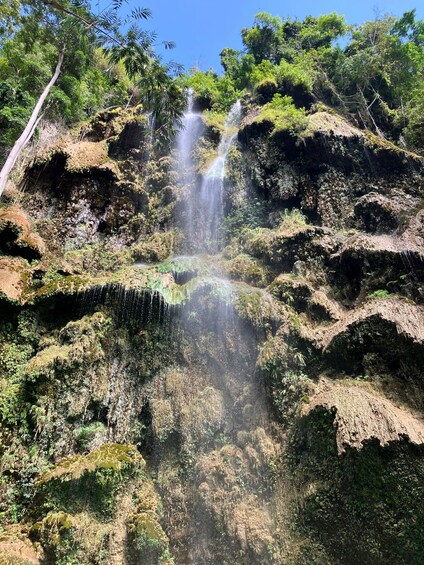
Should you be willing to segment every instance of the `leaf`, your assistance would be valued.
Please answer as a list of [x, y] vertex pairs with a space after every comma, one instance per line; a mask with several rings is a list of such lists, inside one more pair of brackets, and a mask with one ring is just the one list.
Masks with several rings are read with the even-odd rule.
[[166, 50], [170, 50], [175, 48], [176, 46], [175, 42], [171, 41], [163, 41], [162, 44]]
[[127, 3], [128, 0], [112, 0], [112, 4], [113, 10], [117, 10], [121, 8], [124, 3]]
[[150, 18], [152, 15], [152, 11], [148, 8], [138, 7], [134, 9], [133, 9], [131, 13], [133, 19], [138, 20], [142, 20], [142, 19], [146, 20]]

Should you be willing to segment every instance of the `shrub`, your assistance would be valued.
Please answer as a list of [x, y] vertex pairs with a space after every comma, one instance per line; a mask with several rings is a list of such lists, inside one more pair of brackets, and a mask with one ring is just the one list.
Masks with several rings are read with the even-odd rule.
[[278, 67], [274, 65], [268, 60], [263, 60], [262, 62], [254, 66], [252, 70], [250, 75], [250, 79], [251, 85], [255, 88], [261, 83], [266, 80], [276, 82], [276, 71]]
[[289, 210], [285, 209], [281, 217], [281, 221], [279, 226], [281, 229], [288, 230], [307, 225], [307, 219], [305, 215], [298, 209], [294, 208], [295, 209]]
[[383, 289], [378, 289], [370, 294], [369, 297], [371, 299], [388, 298], [394, 296], [394, 295], [387, 290]]
[[219, 76], [212, 71], [205, 72], [197, 71], [190, 75], [186, 75], [179, 79], [180, 85], [186, 88], [192, 88], [198, 104], [202, 110], [209, 109], [219, 112], [227, 112], [240, 96], [241, 92], [235, 88], [234, 84], [231, 78], [227, 76]]
[[301, 87], [307, 93], [312, 93], [313, 81], [310, 70], [306, 68], [306, 66], [301, 63], [290, 63], [283, 59], [280, 63], [276, 70], [275, 75], [280, 86], [284, 86], [287, 90], [291, 90], [294, 87]]
[[294, 136], [300, 135], [305, 130], [307, 123], [307, 118], [305, 108], [297, 108], [293, 103], [293, 99], [289, 96], [283, 96], [280, 94], [275, 94], [270, 102], [264, 106], [256, 121], [261, 122], [270, 121], [273, 125], [272, 135], [282, 132], [286, 132]]

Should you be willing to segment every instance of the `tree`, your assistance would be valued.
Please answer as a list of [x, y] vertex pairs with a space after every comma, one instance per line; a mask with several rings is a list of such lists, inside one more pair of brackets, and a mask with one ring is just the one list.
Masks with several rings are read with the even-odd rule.
[[14, 27], [19, 19], [20, 9], [20, 0], [9, 0], [5, 3], [0, 5], [0, 42], [3, 35], [12, 33]]
[[[39, 120], [39, 114], [48, 96], [55, 106], [61, 109], [61, 114], [70, 119], [82, 119], [81, 109], [86, 111], [87, 95], [83, 93], [84, 78], [91, 64], [92, 56], [100, 45], [115, 67], [122, 62], [127, 73], [143, 87], [142, 91], [147, 110], [153, 113], [172, 131], [173, 122], [181, 116], [183, 110], [177, 99], [182, 97], [173, 84], [171, 74], [179, 68], [173, 63], [163, 67], [154, 51], [155, 34], [139, 29], [137, 22], [150, 17], [150, 10], [135, 7], [129, 17], [119, 18], [118, 10], [122, 2], [117, 0], [113, 3], [112, 9], [95, 17], [91, 14], [88, 2], [84, 0], [25, 0], [25, 12], [21, 19], [20, 29], [15, 35], [21, 39], [28, 49], [37, 41], [43, 46], [53, 47], [58, 57], [54, 74], [36, 102], [32, 113], [22, 133], [16, 141], [0, 173], [0, 196], [5, 188], [9, 174], [20, 153], [31, 137]], [[90, 76], [99, 82], [99, 75], [94, 70]], [[172, 48], [172, 42], [165, 42], [167, 48]], [[62, 70], [63, 77], [59, 79]], [[57, 82], [59, 88], [54, 87]], [[128, 28], [125, 32], [120, 30]]]
[[256, 64], [260, 62], [264, 59], [268, 59], [275, 63], [279, 63], [279, 48], [281, 37], [282, 20], [278, 17], [274, 17], [264, 11], [255, 16], [254, 24], [252, 28], [242, 30], [242, 40], [248, 52], [254, 55]]
[[65, 47], [60, 54], [53, 76], [41, 94], [32, 112], [29, 120], [24, 130], [15, 143], [0, 172], [0, 197], [3, 192], [7, 183], [9, 175], [25, 145], [29, 142], [38, 124], [40, 112], [47, 97], [51, 89], [58, 79], [63, 63]]
[[[383, 16], [358, 26], [347, 26], [343, 16], [333, 13], [317, 17], [307, 16], [303, 21], [275, 17], [267, 13], [257, 13], [252, 27], [242, 30], [244, 53], [228, 48], [221, 51], [221, 61], [227, 76], [236, 88], [249, 90], [253, 93], [255, 103], [263, 104], [269, 102], [274, 94], [291, 96], [297, 105], [306, 107], [317, 101], [337, 108], [359, 125], [402, 144], [406, 143], [416, 150], [422, 150], [424, 145], [423, 120], [424, 80], [424, 22], [416, 19], [415, 9], [398, 18]], [[205, 77], [209, 92], [213, 92], [214, 86], [209, 84], [211, 77]]]

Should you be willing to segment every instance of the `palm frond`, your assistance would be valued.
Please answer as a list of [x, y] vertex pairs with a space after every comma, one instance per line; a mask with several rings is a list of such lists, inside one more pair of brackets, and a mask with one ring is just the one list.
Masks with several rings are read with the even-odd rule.
[[131, 15], [134, 20], [146, 20], [150, 18], [151, 18], [152, 14], [151, 10], [149, 8], [137, 7], [131, 11]]

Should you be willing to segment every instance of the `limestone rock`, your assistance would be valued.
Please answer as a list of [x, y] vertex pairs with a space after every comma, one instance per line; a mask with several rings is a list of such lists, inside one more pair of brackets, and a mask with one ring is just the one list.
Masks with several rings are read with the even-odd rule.
[[340, 381], [322, 378], [308, 404], [303, 404], [302, 415], [306, 415], [318, 407], [334, 412], [334, 426], [336, 430], [337, 447], [339, 454], [343, 453], [347, 446], [357, 449], [362, 449], [366, 441], [377, 439], [382, 447], [391, 442], [407, 438], [410, 442], [419, 445], [424, 444], [424, 420], [422, 416], [415, 415], [397, 406], [390, 401], [372, 392], [365, 387]]
[[42, 563], [43, 553], [40, 547], [37, 547], [32, 543], [27, 534], [20, 526], [9, 526], [0, 533], [0, 563], [3, 565], [38, 565]]
[[21, 298], [24, 286], [23, 280], [25, 272], [21, 259], [5, 258], [0, 258], [0, 297], [3, 297], [12, 302], [18, 302]]
[[37, 234], [32, 232], [30, 221], [27, 215], [23, 210], [16, 206], [12, 206], [0, 211], [0, 251], [9, 255], [16, 255], [30, 260], [42, 258], [46, 250], [45, 244], [41, 237]]

